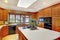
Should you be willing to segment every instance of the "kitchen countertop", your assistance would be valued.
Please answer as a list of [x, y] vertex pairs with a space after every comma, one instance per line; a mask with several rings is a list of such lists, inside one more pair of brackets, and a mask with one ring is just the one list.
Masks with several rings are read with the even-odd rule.
[[5, 26], [8, 26], [6, 25], [2, 25], [1, 24], [0, 29]]
[[38, 30], [36, 30], [24, 29], [22, 27], [18, 27], [18, 28], [24, 35], [28, 40], [53, 40], [59, 37], [60, 37], [60, 33], [58, 32], [47, 29], [42, 28], [38, 27], [37, 26]]
[[15, 22], [14, 24], [2, 25], [1, 24], [0, 29], [5, 26], [12, 25], [17, 25]]

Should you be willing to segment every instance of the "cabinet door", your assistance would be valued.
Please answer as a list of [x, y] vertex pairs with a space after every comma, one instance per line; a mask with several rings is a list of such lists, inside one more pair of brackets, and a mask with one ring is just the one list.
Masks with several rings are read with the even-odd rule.
[[1, 33], [2, 37], [4, 37], [8, 35], [8, 27], [7, 26], [3, 26], [1, 30], [2, 35]]
[[0, 9], [0, 21], [4, 20], [3, 19], [3, 10]]
[[44, 17], [51, 17], [51, 7], [44, 9], [42, 14], [43, 14]]
[[52, 17], [52, 25], [53, 23], [52, 29], [56, 31], [60, 32], [60, 17]]
[[3, 16], [3, 20], [5, 20], [5, 22], [8, 18], [8, 11], [6, 10], [4, 10]]
[[0, 9], [0, 21], [6, 21], [8, 17], [8, 11], [3, 9]]
[[52, 9], [52, 16], [55, 17], [60, 17], [60, 4], [53, 6]]

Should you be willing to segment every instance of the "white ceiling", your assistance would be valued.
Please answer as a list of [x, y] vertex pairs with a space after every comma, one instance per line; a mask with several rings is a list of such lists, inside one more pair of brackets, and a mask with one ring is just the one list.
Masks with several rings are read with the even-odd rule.
[[27, 0], [19, 0], [17, 6], [18, 7], [28, 8], [30, 6], [35, 2], [38, 0], [29, 0], [31, 1]]
[[[29, 1], [33, 3], [29, 5], [31, 6], [25, 7], [27, 8], [23, 7], [17, 7], [18, 1], [20, 0], [7, 0], [9, 2], [6, 3], [4, 2], [5, 0], [0, 0], [0, 7], [7, 9], [14, 10], [24, 11], [31, 12], [36, 12], [42, 9], [50, 6], [55, 4], [60, 3], [60, 0], [38, 0], [35, 2], [33, 2], [33, 0], [30, 1], [30, 0]], [[26, 2], [30, 3], [27, 1], [26, 1]], [[27, 3], [27, 5], [28, 5], [28, 4]]]

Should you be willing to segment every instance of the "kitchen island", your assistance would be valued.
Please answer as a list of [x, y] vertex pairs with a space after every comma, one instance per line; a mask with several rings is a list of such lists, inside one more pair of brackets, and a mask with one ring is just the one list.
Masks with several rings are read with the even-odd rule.
[[39, 29], [35, 30], [31, 30], [27, 28], [28, 29], [23, 29], [22, 27], [18, 27], [19, 30], [22, 34], [23, 35], [25, 36], [27, 40], [53, 40], [59, 37], [60, 37], [60, 33], [55, 31], [50, 30], [38, 27], [37, 28]]

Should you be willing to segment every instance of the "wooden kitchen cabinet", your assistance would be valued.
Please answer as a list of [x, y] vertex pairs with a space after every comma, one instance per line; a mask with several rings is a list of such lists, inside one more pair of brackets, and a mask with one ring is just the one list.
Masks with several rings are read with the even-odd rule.
[[8, 26], [3, 26], [1, 30], [1, 36], [2, 38], [8, 35]]
[[[52, 30], [60, 32], [60, 3], [55, 5], [54, 5], [47, 8], [43, 9], [38, 12], [36, 17], [38, 21], [40, 17], [52, 17]], [[41, 24], [40, 22], [40, 27], [42, 27]], [[43, 26], [43, 28], [44, 28], [44, 27]]]
[[40, 10], [37, 14], [37, 16], [38, 18], [42, 16], [43, 17], [51, 17], [51, 7], [47, 8], [44, 8], [46, 9]]
[[60, 4], [59, 4], [52, 6], [52, 29], [56, 31], [60, 32]]
[[4, 20], [3, 19], [3, 10], [0, 10], [0, 21]]
[[54, 30], [60, 32], [60, 17], [52, 17], [52, 30]]
[[[42, 18], [47, 17], [52, 17], [51, 12], [51, 7], [47, 8], [46, 8], [42, 10], [41, 10], [37, 13], [37, 17], [35, 17], [39, 20], [40, 17], [44, 17]], [[44, 27], [44, 23], [42, 22], [43, 23], [39, 23], [39, 27]]]
[[0, 21], [6, 21], [8, 17], [8, 11], [4, 9], [0, 9]]
[[44, 17], [51, 17], [51, 8], [48, 8], [44, 9], [42, 13]]
[[3, 20], [5, 20], [5, 22], [8, 18], [8, 11], [6, 10], [4, 10], [3, 16]]
[[52, 16], [55, 17], [60, 17], [60, 4], [59, 4], [52, 6]]

